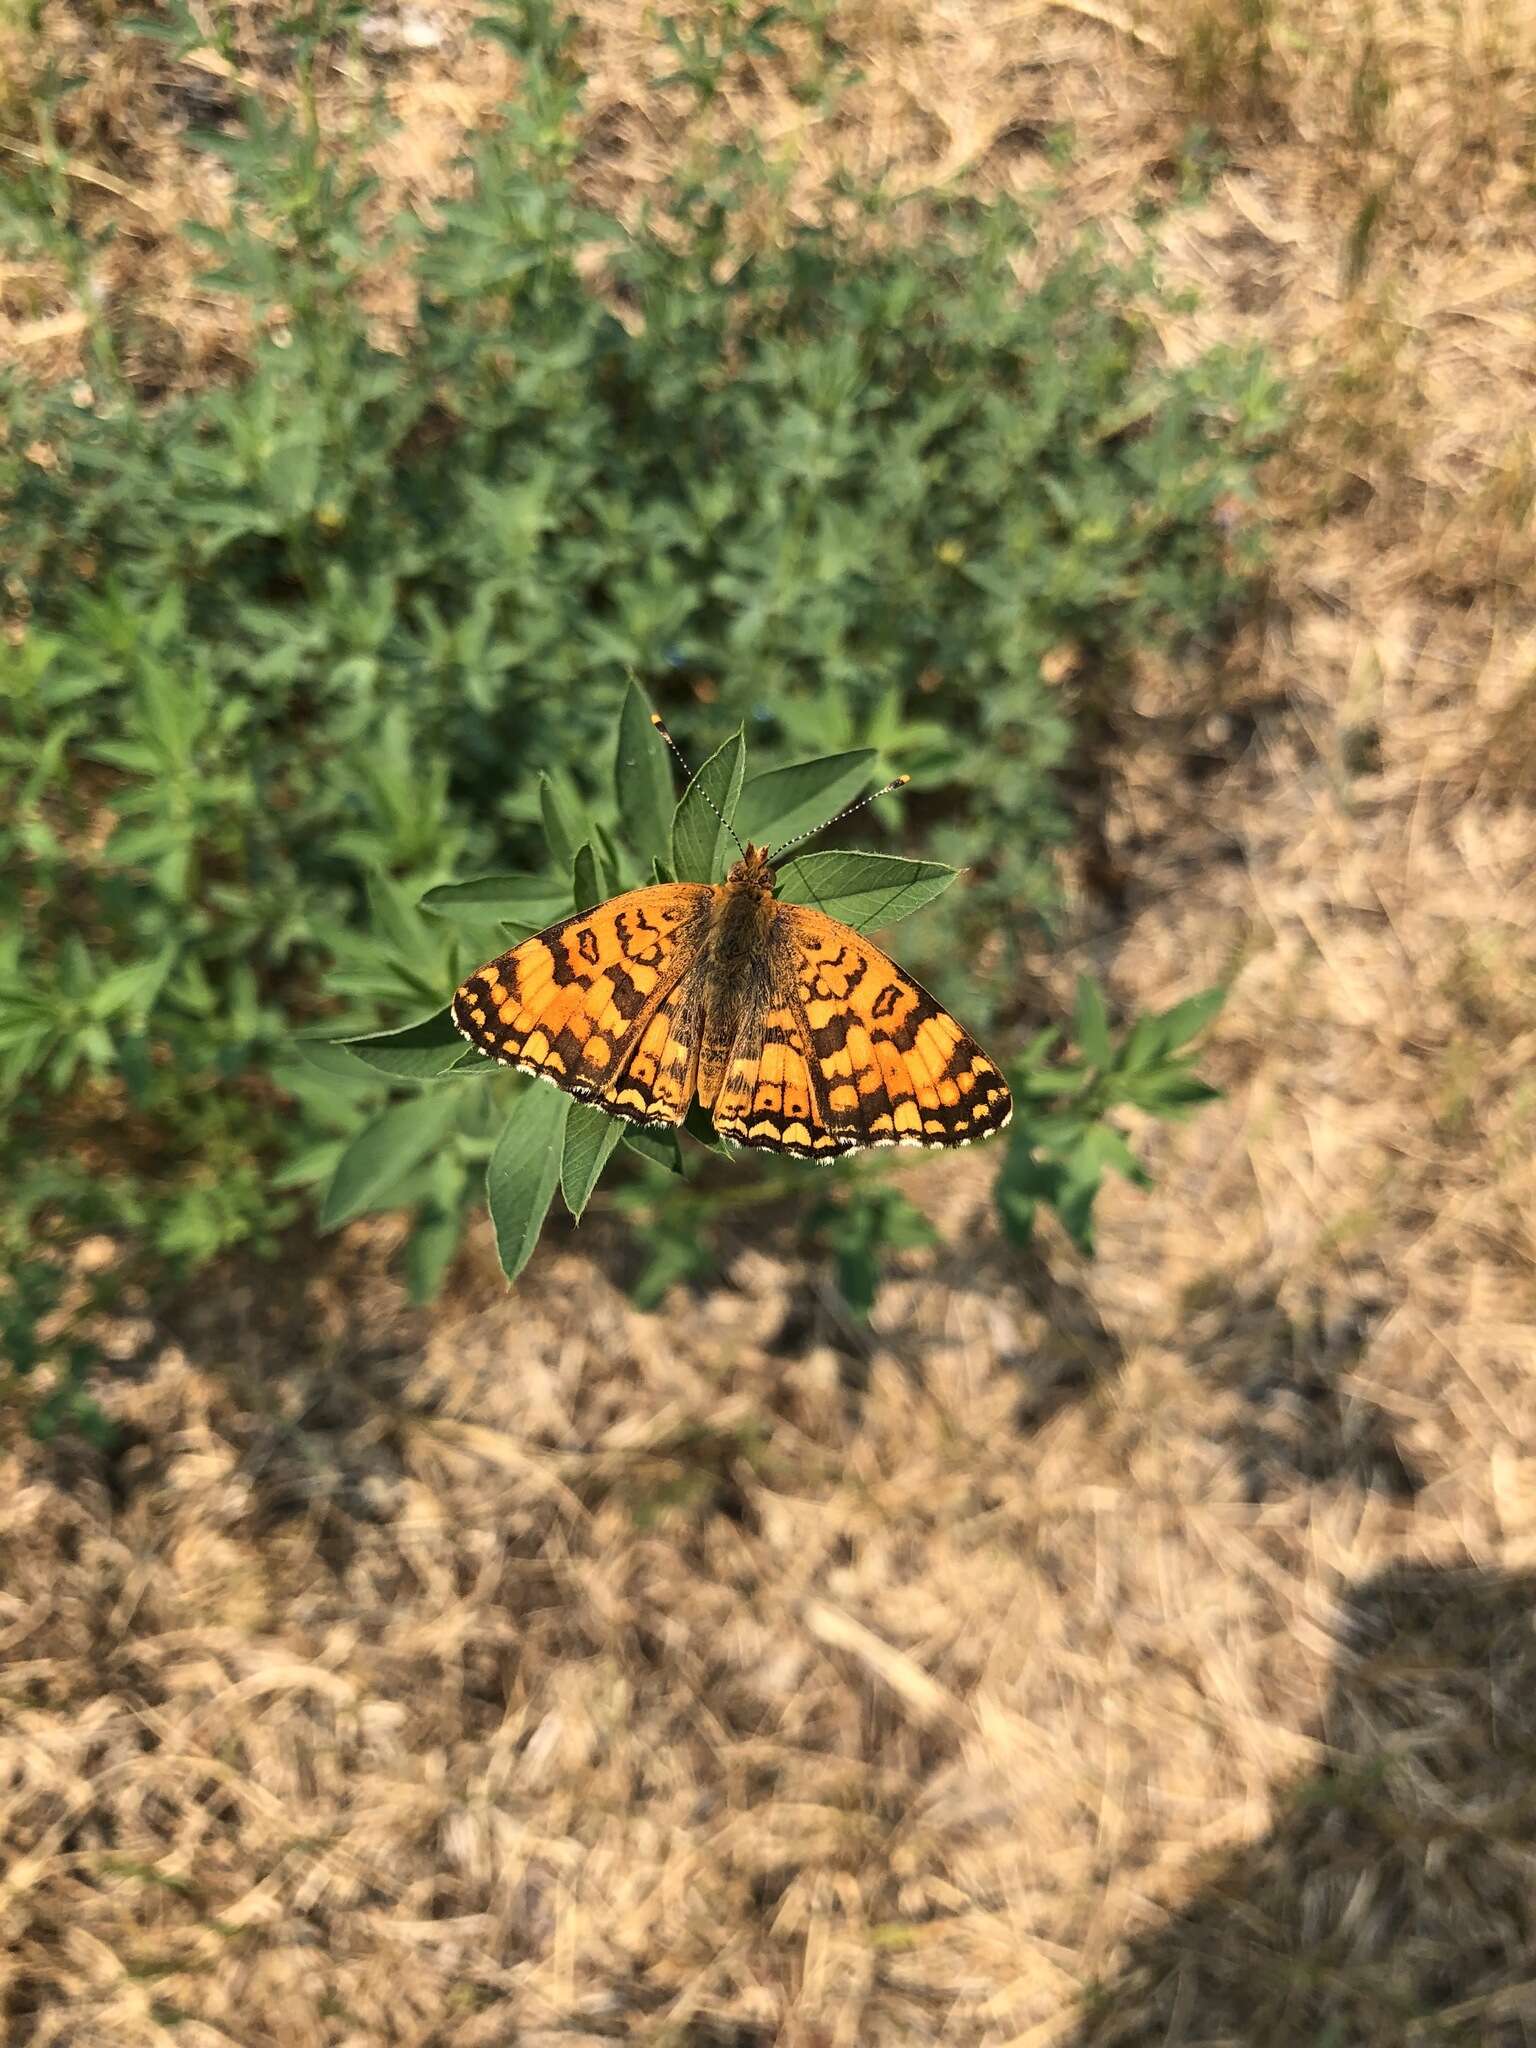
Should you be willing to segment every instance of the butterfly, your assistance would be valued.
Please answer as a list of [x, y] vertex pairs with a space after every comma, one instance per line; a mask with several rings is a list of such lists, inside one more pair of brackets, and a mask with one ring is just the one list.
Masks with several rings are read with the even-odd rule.
[[768, 850], [749, 844], [722, 884], [669, 882], [633, 889], [554, 923], [470, 975], [452, 999], [453, 1022], [476, 1050], [637, 1125], [676, 1128], [697, 1098], [722, 1138], [825, 1165], [862, 1149], [891, 1145], [958, 1147], [1001, 1130], [1012, 1114], [1010, 1091], [998, 1067], [925, 989], [865, 938], [819, 909], [780, 902]]

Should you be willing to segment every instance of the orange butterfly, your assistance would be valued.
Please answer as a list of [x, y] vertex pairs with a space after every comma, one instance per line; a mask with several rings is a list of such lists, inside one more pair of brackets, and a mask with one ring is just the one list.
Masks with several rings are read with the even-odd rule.
[[860, 1149], [889, 1145], [956, 1147], [1001, 1130], [1011, 1118], [1011, 1094], [997, 1066], [921, 986], [857, 932], [818, 910], [775, 900], [776, 877], [766, 850], [749, 844], [723, 884], [666, 883], [635, 889], [557, 922], [472, 974], [452, 1000], [454, 1024], [475, 1049], [638, 1125], [676, 1127], [697, 1097], [723, 1138], [827, 1165]]

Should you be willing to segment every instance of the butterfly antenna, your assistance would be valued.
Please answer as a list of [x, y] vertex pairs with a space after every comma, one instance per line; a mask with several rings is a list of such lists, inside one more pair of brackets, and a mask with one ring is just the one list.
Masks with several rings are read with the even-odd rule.
[[[694, 779], [692, 772], [676, 741], [659, 714], [651, 712], [650, 722], [677, 759], [690, 785]], [[741, 854], [745, 857], [745, 848], [731, 823], [726, 818], [707, 791], [701, 788], [699, 793], [732, 838]]]
[[882, 797], [908, 785], [911, 779], [910, 775], [902, 774], [881, 788], [863, 797], [819, 824], [795, 836], [777, 849], [769, 858], [775, 863], [791, 848], [818, 834]]

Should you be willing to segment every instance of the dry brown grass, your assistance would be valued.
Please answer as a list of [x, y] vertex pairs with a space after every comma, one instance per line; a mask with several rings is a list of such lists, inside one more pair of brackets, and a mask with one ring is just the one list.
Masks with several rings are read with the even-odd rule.
[[[980, 1163], [912, 1172], [945, 1238], [887, 1288], [864, 1340], [773, 1243], [746, 1243], [716, 1291], [640, 1318], [613, 1282], [624, 1252], [597, 1227], [545, 1249], [514, 1300], [480, 1268], [428, 1325], [380, 1277], [386, 1233], [367, 1233], [281, 1305], [245, 1292], [134, 1332], [110, 1399], [132, 1446], [112, 1469], [72, 1450], [11, 1447], [0, 1487], [0, 2011], [25, 2043], [542, 2044], [629, 2040], [725, 2048], [945, 2041], [997, 2048], [1448, 2043], [1507, 2048], [1536, 2040], [1536, 900], [1536, 624], [1531, 603], [1536, 18], [1521, 0], [1176, 0], [1165, 8], [1022, 0], [857, 1], [846, 12], [868, 76], [837, 135], [804, 137], [806, 192], [836, 148], [911, 176], [1030, 186], [1048, 134], [1070, 125], [1079, 155], [1057, 226], [1091, 218], [1134, 247], [1138, 202], [1177, 183], [1197, 121], [1218, 150], [1205, 196], [1163, 217], [1164, 262], [1203, 296], [1167, 344], [1261, 339], [1299, 380], [1307, 429], [1272, 499], [1283, 533], [1273, 596], [1192, 736], [1178, 678], [1148, 673], [1141, 704], [1171, 738], [1119, 761], [1110, 833], [1129, 883], [1114, 917], [1084, 895], [1077, 952], [1039, 964], [1058, 991], [1087, 958], [1130, 1003], [1166, 1002], [1245, 962], [1210, 1061], [1227, 1101], [1156, 1148], [1158, 1191], [1111, 1194], [1092, 1268], [1052, 1240], [1024, 1267], [991, 1238]], [[197, 184], [144, 52], [59, 14], [49, 37], [88, 45], [96, 109], [79, 158], [130, 189], [98, 188], [162, 306], [168, 381], [209, 374], [237, 344], [191, 290], [173, 223]], [[439, 51], [380, 62], [408, 126], [385, 169], [396, 197], [429, 204], [459, 133], [498, 89], [445, 5]], [[640, 83], [638, 10], [591, 5], [593, 181], [638, 193], [677, 135]], [[67, 368], [70, 310], [55, 280], [11, 271], [0, 285], [11, 340], [44, 367]], [[789, 127], [805, 116], [766, 78], [751, 115]]]

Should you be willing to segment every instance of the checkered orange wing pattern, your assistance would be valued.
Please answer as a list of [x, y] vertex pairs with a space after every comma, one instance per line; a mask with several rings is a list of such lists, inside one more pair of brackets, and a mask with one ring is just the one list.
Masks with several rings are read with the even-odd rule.
[[715, 891], [710, 886], [677, 883], [631, 890], [529, 938], [470, 975], [453, 998], [452, 1013], [458, 1030], [478, 1051], [638, 1124], [681, 1124], [693, 1095], [705, 995], [706, 940]]
[[802, 1011], [795, 1001], [792, 981], [782, 980], [739, 1034], [713, 1107], [714, 1128], [731, 1142], [827, 1164], [856, 1147], [835, 1134], [827, 1115], [828, 1086], [817, 1071]]
[[[810, 1127], [809, 1156], [831, 1157], [876, 1146], [954, 1147], [971, 1143], [1005, 1127], [1013, 1113], [1009, 1088], [997, 1066], [951, 1015], [909, 975], [861, 935], [813, 907], [778, 905], [776, 917], [784, 938], [774, 952], [785, 964], [780, 1006], [794, 1015], [796, 1044], [811, 1078], [815, 1123]], [[748, 1132], [746, 1143], [775, 1144], [771, 1131]]]

